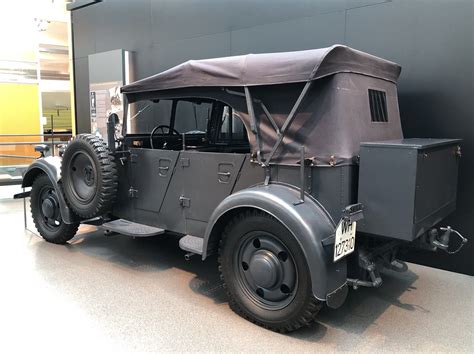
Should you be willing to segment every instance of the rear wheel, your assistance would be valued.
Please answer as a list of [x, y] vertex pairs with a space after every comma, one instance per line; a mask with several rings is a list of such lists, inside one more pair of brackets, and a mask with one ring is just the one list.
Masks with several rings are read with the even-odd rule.
[[272, 330], [282, 332], [288, 332], [310, 323], [315, 317], [321, 307], [321, 302], [314, 298], [312, 292], [310, 274], [301, 248], [295, 238], [282, 224], [272, 217], [259, 211], [249, 211], [238, 215], [227, 226], [221, 241], [219, 251], [219, 269], [227, 289], [231, 308], [240, 315], [259, 325]]
[[79, 226], [79, 223], [70, 224], [66, 224], [62, 221], [57, 193], [51, 181], [47, 175], [41, 174], [34, 180], [31, 191], [31, 210], [34, 223], [39, 233], [46, 241], [58, 244], [64, 244], [75, 236]]

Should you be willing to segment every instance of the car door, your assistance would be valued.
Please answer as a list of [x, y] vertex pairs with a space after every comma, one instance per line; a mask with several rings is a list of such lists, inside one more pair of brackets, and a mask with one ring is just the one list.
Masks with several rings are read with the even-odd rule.
[[[204, 101], [195, 104], [185, 101], [179, 101], [176, 106], [176, 115], [173, 120], [173, 128], [186, 135], [187, 147], [191, 150], [183, 150], [179, 152], [179, 156], [161, 208], [159, 212], [159, 219], [163, 222], [165, 229], [197, 236], [203, 236], [209, 219], [212, 213], [222, 200], [231, 194], [245, 158], [247, 154], [221, 152], [201, 151], [208, 149], [223, 150], [215, 145], [215, 141], [210, 141], [210, 130], [220, 128], [221, 121], [229, 118], [230, 110], [223, 110], [223, 106], [216, 106], [212, 103]], [[206, 132], [206, 137], [194, 146], [193, 140], [196, 144], [196, 136], [201, 136], [202, 132]]]
[[162, 205], [179, 155], [179, 151], [143, 149], [131, 149], [132, 163], [132, 184], [134, 191], [134, 206], [137, 211], [141, 210], [155, 213], [159, 212]]
[[181, 204], [184, 209], [184, 214], [186, 225], [186, 233], [193, 235], [203, 235], [208, 221], [212, 213], [222, 200], [226, 198], [232, 191], [246, 154], [186, 151], [180, 154], [181, 168], [177, 168], [177, 172], [182, 174], [183, 192], [181, 196]]

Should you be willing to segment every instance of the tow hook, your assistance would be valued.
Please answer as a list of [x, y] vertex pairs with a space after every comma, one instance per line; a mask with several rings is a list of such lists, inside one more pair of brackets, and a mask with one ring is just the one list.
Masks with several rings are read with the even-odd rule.
[[368, 275], [369, 275], [369, 279], [365, 280], [357, 279], [347, 278], [347, 284], [353, 287], [354, 290], [356, 290], [360, 287], [372, 287], [376, 288], [381, 286], [383, 282], [376, 265], [370, 258], [370, 255], [363, 251], [359, 251], [359, 267], [367, 271]]
[[[461, 235], [458, 231], [453, 229], [449, 226], [444, 227], [440, 227], [440, 230], [444, 232], [439, 236], [436, 229], [431, 234], [432, 236], [430, 242], [433, 246], [442, 250], [449, 254], [454, 254], [460, 251], [463, 246], [468, 242], [468, 239]], [[461, 242], [458, 248], [453, 251], [449, 251], [449, 245], [450, 239], [452, 232], [460, 238]]]
[[383, 281], [378, 272], [376, 268], [375, 264], [370, 264], [365, 268], [369, 274], [370, 280], [366, 280], [347, 278], [347, 283], [348, 285], [353, 287], [354, 290], [356, 290], [360, 287], [372, 287], [377, 288], [381, 286]]

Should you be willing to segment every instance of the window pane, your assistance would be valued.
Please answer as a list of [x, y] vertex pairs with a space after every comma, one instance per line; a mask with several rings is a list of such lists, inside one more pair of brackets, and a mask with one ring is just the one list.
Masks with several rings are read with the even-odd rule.
[[223, 110], [223, 113], [221, 123], [221, 127], [219, 136], [219, 140], [226, 140], [230, 139], [230, 127], [229, 123], [230, 117], [230, 108], [226, 105]]
[[199, 103], [187, 101], [178, 101], [176, 112], [174, 128], [181, 133], [205, 133], [207, 129], [207, 123], [210, 118], [212, 110], [212, 103], [207, 102], [203, 102]]
[[169, 125], [170, 121], [172, 106], [172, 100], [161, 100], [155, 103], [151, 101], [140, 101], [131, 105], [132, 117], [135, 116], [132, 120], [131, 118], [130, 131], [132, 134], [149, 133], [153, 130], [153, 128], [159, 125]]
[[229, 106], [225, 106], [223, 110], [222, 118], [220, 128], [218, 140], [222, 142], [239, 141], [245, 140], [245, 136], [246, 132], [244, 126], [242, 122], [238, 116], [233, 115], [232, 110]]
[[246, 131], [242, 122], [240, 118], [234, 115], [233, 114], [232, 125], [232, 131], [233, 135], [232, 139], [235, 140], [246, 140]]

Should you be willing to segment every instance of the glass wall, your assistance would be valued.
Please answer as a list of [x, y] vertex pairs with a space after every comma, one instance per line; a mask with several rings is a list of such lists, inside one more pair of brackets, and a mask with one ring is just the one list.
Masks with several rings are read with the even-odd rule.
[[22, 0], [2, 3], [2, 11], [0, 11], [0, 63], [0, 185], [12, 183], [21, 178], [22, 170], [40, 154], [34, 151], [34, 144], [44, 141], [49, 143], [53, 140], [68, 140], [69, 136], [63, 135], [52, 138], [42, 134], [71, 134], [73, 125], [71, 109], [70, 55], [69, 44], [70, 15], [66, 10], [66, 0]]

